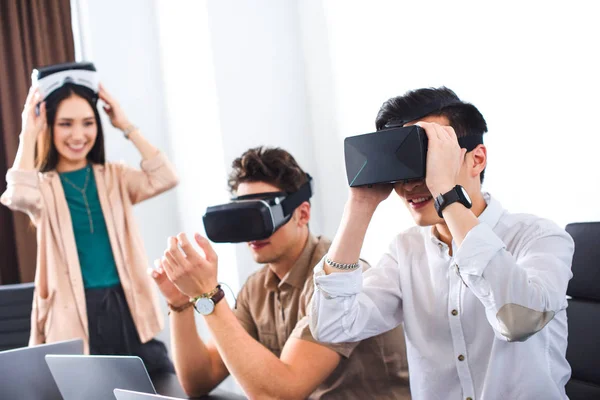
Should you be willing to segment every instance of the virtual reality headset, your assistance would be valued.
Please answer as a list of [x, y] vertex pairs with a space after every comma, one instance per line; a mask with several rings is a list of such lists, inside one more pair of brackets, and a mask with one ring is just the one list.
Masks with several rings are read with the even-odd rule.
[[[386, 183], [405, 182], [424, 179], [426, 175], [426, 162], [428, 143], [427, 136], [423, 128], [414, 125], [405, 127], [392, 127], [372, 133], [349, 137], [344, 140], [344, 148], [346, 172], [349, 186], [353, 187]], [[478, 145], [483, 143], [482, 135], [465, 136], [458, 139], [459, 145], [471, 152]]]
[[32, 77], [33, 86], [37, 86], [43, 99], [45, 99], [53, 92], [68, 83], [78, 85], [89, 89], [96, 95], [98, 91], [98, 76], [94, 64], [90, 62], [81, 62], [77, 63], [66, 63], [37, 68], [33, 70]]
[[[344, 142], [345, 163], [348, 182], [350, 187], [388, 183], [405, 182], [424, 179], [426, 175], [426, 161], [428, 145], [427, 135], [423, 128], [416, 125], [404, 126], [411, 121], [415, 121], [446, 107], [464, 103], [457, 99], [451, 99], [435, 100], [416, 110], [410, 111], [404, 115], [391, 119], [382, 130], [372, 133], [354, 136], [346, 138]], [[483, 144], [483, 135], [470, 135], [458, 139], [458, 144], [469, 152], [476, 148], [479, 144]]]
[[312, 197], [312, 178], [307, 173], [307, 182], [294, 193], [278, 192], [261, 193], [232, 198], [230, 203], [208, 207], [203, 218], [204, 227], [208, 238], [215, 243], [236, 243], [267, 239], [278, 229], [289, 221], [293, 212], [298, 206]]

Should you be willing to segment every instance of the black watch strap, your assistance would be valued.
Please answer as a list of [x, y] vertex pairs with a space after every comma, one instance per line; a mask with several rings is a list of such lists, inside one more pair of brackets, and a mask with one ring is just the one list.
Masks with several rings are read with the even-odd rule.
[[438, 195], [434, 200], [434, 204], [437, 212], [440, 218], [443, 218], [443, 210], [451, 204], [458, 202], [462, 204], [467, 208], [470, 209], [472, 205], [471, 201], [463, 194], [464, 190], [461, 185], [457, 185], [447, 193]]

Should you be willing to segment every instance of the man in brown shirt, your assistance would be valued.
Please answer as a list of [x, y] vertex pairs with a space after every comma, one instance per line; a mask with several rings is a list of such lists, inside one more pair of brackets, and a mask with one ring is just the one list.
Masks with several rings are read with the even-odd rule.
[[[328, 239], [314, 237], [309, 231], [310, 203], [306, 201], [295, 209], [290, 220], [267, 239], [248, 243], [255, 261], [266, 265], [250, 277], [240, 291], [235, 310], [231, 310], [224, 300], [217, 302], [213, 310], [203, 317], [213, 337], [206, 344], [200, 339], [195, 328], [193, 308], [187, 306], [190, 299], [213, 291], [217, 285], [217, 257], [207, 240], [197, 234], [195, 238], [205, 255], [200, 255], [192, 246], [183, 233], [169, 240], [169, 246], [153, 276], [171, 306], [171, 337], [175, 366], [180, 382], [188, 394], [196, 396], [208, 393], [231, 372], [250, 398], [377, 399], [409, 399], [408, 376], [403, 332], [400, 327], [381, 335], [357, 343], [325, 344], [315, 341], [310, 332], [306, 314], [313, 291], [312, 269], [326, 253], [332, 243]], [[291, 155], [283, 150], [258, 148], [249, 150], [234, 162], [229, 184], [232, 191], [239, 196], [278, 192], [296, 192], [306, 181], [306, 176]]]

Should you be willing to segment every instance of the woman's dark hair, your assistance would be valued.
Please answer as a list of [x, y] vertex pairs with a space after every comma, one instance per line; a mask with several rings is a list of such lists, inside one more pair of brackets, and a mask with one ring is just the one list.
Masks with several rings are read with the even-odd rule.
[[105, 160], [104, 137], [99, 113], [97, 107], [97, 95], [90, 89], [77, 85], [68, 83], [63, 86], [52, 93], [46, 98], [46, 110], [48, 133], [41, 134], [38, 140], [35, 157], [37, 169], [41, 172], [47, 172], [56, 169], [59, 158], [59, 154], [54, 144], [54, 125], [58, 108], [62, 101], [73, 96], [77, 96], [82, 98], [87, 101], [93, 110], [97, 128], [97, 136], [94, 144], [87, 156], [88, 161], [95, 164], [104, 164]]

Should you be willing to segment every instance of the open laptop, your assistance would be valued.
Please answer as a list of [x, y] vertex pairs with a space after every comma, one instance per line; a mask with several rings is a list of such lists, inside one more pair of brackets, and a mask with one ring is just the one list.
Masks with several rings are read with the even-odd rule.
[[[187, 399], [187, 397], [171, 397], [153, 394], [149, 394], [143, 393], [127, 390], [119, 389], [114, 389], [114, 395], [117, 400], [150, 400], [154, 399], [173, 400], [180, 400]], [[204, 399], [209, 398], [212, 400], [246, 400], [247, 398], [241, 395], [231, 393], [217, 389], [211, 392], [209, 396], [205, 397], [203, 396], [196, 399]]]
[[114, 389], [114, 395], [117, 400], [148, 400], [152, 399], [175, 400], [184, 400], [180, 398], [178, 398], [165, 396], [154, 394], [143, 393], [134, 391], [119, 389]]
[[5, 399], [57, 400], [62, 400], [59, 390], [44, 359], [47, 354], [83, 354], [83, 339], [71, 340], [16, 349], [0, 352], [0, 398]]
[[133, 356], [95, 356], [85, 355], [77, 356], [55, 355], [46, 355], [46, 362], [64, 400], [104, 400], [114, 398], [113, 390], [117, 388], [130, 390], [152, 394], [156, 394], [155, 389], [141, 358]]

